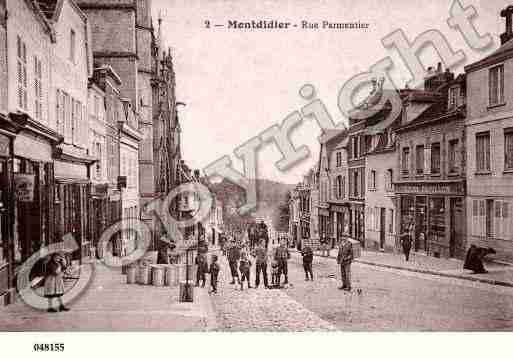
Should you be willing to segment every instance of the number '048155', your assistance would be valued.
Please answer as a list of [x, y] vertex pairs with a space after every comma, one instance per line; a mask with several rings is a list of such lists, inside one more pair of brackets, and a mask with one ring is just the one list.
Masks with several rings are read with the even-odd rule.
[[33, 350], [37, 352], [63, 352], [64, 350], [64, 343], [35, 343], [33, 346]]

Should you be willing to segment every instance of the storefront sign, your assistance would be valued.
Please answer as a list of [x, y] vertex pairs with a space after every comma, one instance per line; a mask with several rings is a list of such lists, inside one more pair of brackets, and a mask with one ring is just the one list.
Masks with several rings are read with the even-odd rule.
[[14, 178], [15, 182], [16, 199], [21, 202], [32, 202], [34, 199], [34, 194], [35, 176], [30, 174], [15, 174]]
[[330, 209], [335, 212], [338, 212], [343, 213], [347, 210], [344, 206], [336, 205], [331, 205]]
[[4, 135], [0, 135], [0, 156], [6, 156], [6, 157], [10, 155], [10, 138]]
[[464, 187], [462, 181], [457, 183], [446, 183], [424, 184], [426, 183], [418, 184], [411, 184], [413, 183], [404, 184], [398, 183], [394, 184], [395, 192], [402, 193], [410, 193], [417, 194], [415, 193], [438, 194], [448, 194], [452, 193], [459, 194], [464, 194]]

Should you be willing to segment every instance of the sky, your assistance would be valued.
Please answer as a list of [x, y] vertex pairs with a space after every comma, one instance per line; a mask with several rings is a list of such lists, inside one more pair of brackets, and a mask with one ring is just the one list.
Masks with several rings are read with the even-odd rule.
[[[498, 12], [509, 3], [505, 0], [460, 0], [463, 7], [474, 6], [477, 12], [473, 22], [479, 34], [491, 33], [495, 44], [484, 52], [470, 49], [459, 32], [449, 27], [447, 21], [452, 0], [352, 0], [281, 0], [151, 0], [154, 23], [161, 15], [163, 43], [172, 50], [176, 75], [177, 99], [187, 104], [179, 109], [182, 132], [182, 150], [184, 159], [193, 168], [203, 169], [211, 163], [226, 155], [230, 156], [236, 169], [243, 172], [242, 162], [235, 157], [234, 150], [272, 125], [279, 124], [291, 113], [308, 103], [298, 95], [301, 86], [308, 83], [314, 86], [319, 99], [325, 104], [335, 122], [346, 121], [337, 106], [338, 93], [346, 81], [385, 57], [390, 56], [394, 63], [392, 77], [395, 84], [400, 87], [411, 77], [397, 52], [382, 45], [381, 39], [395, 30], [402, 29], [410, 41], [423, 32], [432, 29], [439, 30], [448, 40], [454, 50], [463, 50], [466, 57], [463, 65], [469, 64], [485, 56], [498, 47], [498, 35], [505, 28]], [[282, 156], [274, 143], [265, 144], [257, 154], [257, 177], [295, 184], [318, 159], [320, 129], [316, 121], [306, 120], [291, 132], [290, 138], [295, 147], [306, 145], [310, 152], [309, 157], [285, 172], [278, 170], [275, 164]], [[365, 22], [371, 25], [365, 30], [320, 29], [260, 30], [228, 29], [226, 25], [230, 20], [247, 21], [263, 19], [294, 22]], [[421, 60], [425, 67], [435, 66], [439, 59], [434, 51], [429, 47], [421, 52]], [[206, 28], [205, 21], [226, 26]], [[461, 66], [453, 70], [456, 74], [464, 71]]]

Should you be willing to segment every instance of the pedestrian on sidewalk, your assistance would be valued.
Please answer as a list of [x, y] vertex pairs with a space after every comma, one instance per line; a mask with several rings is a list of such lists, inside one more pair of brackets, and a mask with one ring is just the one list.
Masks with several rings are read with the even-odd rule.
[[[312, 265], [313, 259], [313, 251], [310, 245], [306, 244], [303, 248], [301, 252], [303, 260], [303, 265], [305, 273], [305, 281], [309, 280], [313, 281]], [[309, 277], [310, 274], [310, 279]]]
[[53, 299], [57, 298], [59, 305], [59, 311], [68, 311], [69, 309], [63, 305], [62, 297], [64, 294], [64, 283], [63, 276], [67, 265], [65, 257], [59, 253], [54, 253], [47, 264], [44, 285], [44, 294], [48, 301], [48, 312], [58, 312], [53, 306]]
[[286, 246], [286, 240], [282, 240], [281, 244], [280, 245], [276, 250], [275, 255], [275, 259], [278, 261], [279, 265], [279, 269], [280, 271], [278, 284], [280, 283], [281, 279], [281, 275], [283, 274], [285, 278], [283, 285], [288, 284], [288, 259], [290, 259], [290, 253], [287, 247]]
[[239, 274], [237, 268], [238, 261], [240, 258], [240, 249], [233, 239], [228, 249], [228, 254], [227, 254], [232, 280], [231, 284], [235, 284], [235, 279], [237, 279], [237, 281], [240, 285], [240, 281]]
[[264, 285], [267, 290], [268, 284], [267, 263], [268, 253], [265, 246], [265, 239], [260, 239], [258, 246], [254, 249], [253, 254], [255, 258], [256, 263], [256, 267], [255, 288], [258, 288], [260, 281], [260, 272], [263, 276]]
[[248, 287], [248, 289], [252, 288], [250, 284], [250, 269], [252, 264], [250, 260], [248, 258], [246, 252], [243, 252], [239, 263], [239, 269], [241, 274], [240, 287], [242, 291], [243, 289], [243, 285], [244, 281], [247, 281]]
[[408, 261], [409, 261], [410, 252], [412, 244], [412, 239], [409, 231], [407, 230], [405, 230], [401, 235], [401, 240], [404, 256], [405, 254], [405, 260]]
[[201, 280], [202, 284], [201, 287], [205, 287], [206, 278], [206, 274], [208, 271], [208, 265], [207, 258], [205, 254], [206, 253], [198, 253], [195, 259], [195, 263], [197, 267], [196, 276], [196, 287], [199, 287], [199, 283]]
[[217, 262], [218, 260], [218, 256], [214, 254], [211, 258], [211, 262], [209, 270], [210, 275], [211, 293], [217, 293], [217, 286], [218, 276], [220, 269], [219, 265]]
[[339, 247], [337, 258], [337, 263], [340, 265], [342, 281], [342, 286], [338, 289], [344, 290], [351, 291], [351, 264], [353, 260], [353, 250], [351, 242], [349, 241], [347, 237], [342, 237]]

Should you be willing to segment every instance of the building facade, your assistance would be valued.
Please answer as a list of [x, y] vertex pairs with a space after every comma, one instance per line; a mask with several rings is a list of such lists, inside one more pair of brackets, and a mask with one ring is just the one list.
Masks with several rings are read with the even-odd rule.
[[54, 151], [55, 200], [55, 232], [59, 241], [64, 235], [71, 234], [78, 243], [81, 249], [80, 253], [75, 253], [73, 258], [78, 259], [89, 256], [92, 243], [90, 235], [90, 193], [91, 189], [90, 170], [96, 158], [88, 154], [89, 138], [89, 121], [87, 108], [89, 96], [88, 82], [93, 68], [87, 17], [72, 0], [60, 0], [52, 2], [41, 0], [39, 3], [47, 17], [52, 23], [56, 40], [51, 48], [51, 86], [49, 90], [49, 115], [54, 129], [65, 139]]
[[413, 232], [413, 250], [439, 257], [463, 257], [466, 249], [465, 206], [465, 141], [464, 130], [465, 106], [465, 76], [461, 75], [454, 79], [454, 75], [448, 71], [443, 72], [440, 63], [435, 71], [433, 68], [426, 78], [424, 90], [410, 90], [404, 102], [401, 125], [396, 129], [398, 152], [394, 188], [397, 198], [396, 204], [397, 218], [396, 233]]
[[494, 248], [497, 252], [496, 257], [509, 262], [513, 261], [513, 217], [512, 213], [513, 203], [513, 94], [512, 90], [513, 82], [508, 80], [513, 72], [513, 42], [512, 19], [513, 7], [509, 6], [500, 13], [506, 20], [506, 30], [501, 36], [501, 46], [489, 56], [466, 67], [468, 95], [468, 113], [465, 121], [467, 169], [466, 175], [468, 190], [466, 202], [467, 218], [468, 244]]

